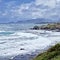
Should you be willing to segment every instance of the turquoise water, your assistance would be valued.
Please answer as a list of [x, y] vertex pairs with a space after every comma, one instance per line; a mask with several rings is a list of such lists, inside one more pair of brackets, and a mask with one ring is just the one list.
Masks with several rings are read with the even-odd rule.
[[10, 35], [14, 33], [15, 32], [0, 32], [0, 35]]

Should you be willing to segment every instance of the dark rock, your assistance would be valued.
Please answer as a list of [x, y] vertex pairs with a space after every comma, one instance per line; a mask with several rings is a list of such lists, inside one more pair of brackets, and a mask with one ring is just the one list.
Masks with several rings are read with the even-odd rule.
[[24, 48], [19, 49], [22, 50], [24, 50]]

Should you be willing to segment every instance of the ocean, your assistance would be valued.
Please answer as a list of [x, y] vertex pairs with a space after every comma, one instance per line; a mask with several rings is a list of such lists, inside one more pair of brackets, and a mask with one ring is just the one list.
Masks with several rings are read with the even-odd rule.
[[31, 27], [35, 26], [35, 24], [0, 24], [0, 60], [7, 60], [11, 59], [12, 60], [28, 60], [31, 56], [31, 58], [40, 52], [42, 52], [46, 50], [51, 46], [56, 44], [56, 43], [60, 42], [60, 32], [57, 32], [53, 31], [55, 32], [51, 31], [39, 30], [30, 30]]

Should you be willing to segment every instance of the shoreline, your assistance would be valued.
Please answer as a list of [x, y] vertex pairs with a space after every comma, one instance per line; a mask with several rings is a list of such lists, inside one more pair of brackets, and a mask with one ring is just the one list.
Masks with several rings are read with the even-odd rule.
[[[17, 56], [12, 57], [8, 59], [6, 56], [4, 59], [1, 58], [1, 60], [14, 60], [14, 59], [16, 60], [19, 59], [20, 60], [20, 59], [22, 60], [23, 58], [28, 60], [29, 58], [31, 58], [31, 57], [33, 58], [36, 57], [41, 52], [41, 53], [49, 49], [52, 46], [55, 45], [57, 42], [55, 42], [50, 44], [48, 46], [46, 45], [46, 47], [43, 50], [40, 49], [40, 50], [38, 49], [39, 50], [31, 53], [29, 53], [24, 55], [17, 55]], [[33, 33], [40, 36], [40, 31], [41, 33], [44, 33], [44, 31], [42, 31], [42, 32], [39, 30], [39, 31], [32, 31], [32, 35]], [[51, 31], [47, 31], [47, 33], [51, 33], [51, 34], [54, 34]], [[28, 31], [27, 33], [31, 33], [31, 31]], [[33, 54], [33, 53], [35, 53]], [[18, 58], [18, 57], [20, 57]], [[22, 58], [22, 57], [24, 57]], [[35, 33], [34, 32], [35, 32]]]
[[36, 25], [32, 28], [30, 29], [35, 30], [46, 30], [51, 31], [49, 30], [54, 31], [60, 32], [60, 23], [52, 23], [54, 24], [49, 24], [40, 26]]
[[36, 50], [36, 51], [31, 53], [23, 54], [20, 55], [20, 54], [14, 57], [8, 57], [8, 56], [3, 58], [1, 57], [0, 59], [3, 60], [29, 60], [33, 59], [40, 54], [46, 51], [50, 48], [56, 44], [55, 42], [54, 44], [52, 44], [46, 47], [42, 50]]

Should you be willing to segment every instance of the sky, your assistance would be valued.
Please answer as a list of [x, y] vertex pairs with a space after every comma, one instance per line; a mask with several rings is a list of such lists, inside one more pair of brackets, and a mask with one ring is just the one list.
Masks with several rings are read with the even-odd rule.
[[60, 0], [0, 0], [0, 23], [9, 22], [15, 21], [13, 22], [17, 21], [21, 20], [19, 21], [24, 20], [22, 21], [27, 20], [40, 18], [45, 18], [55, 20], [59, 20], [60, 18]]

